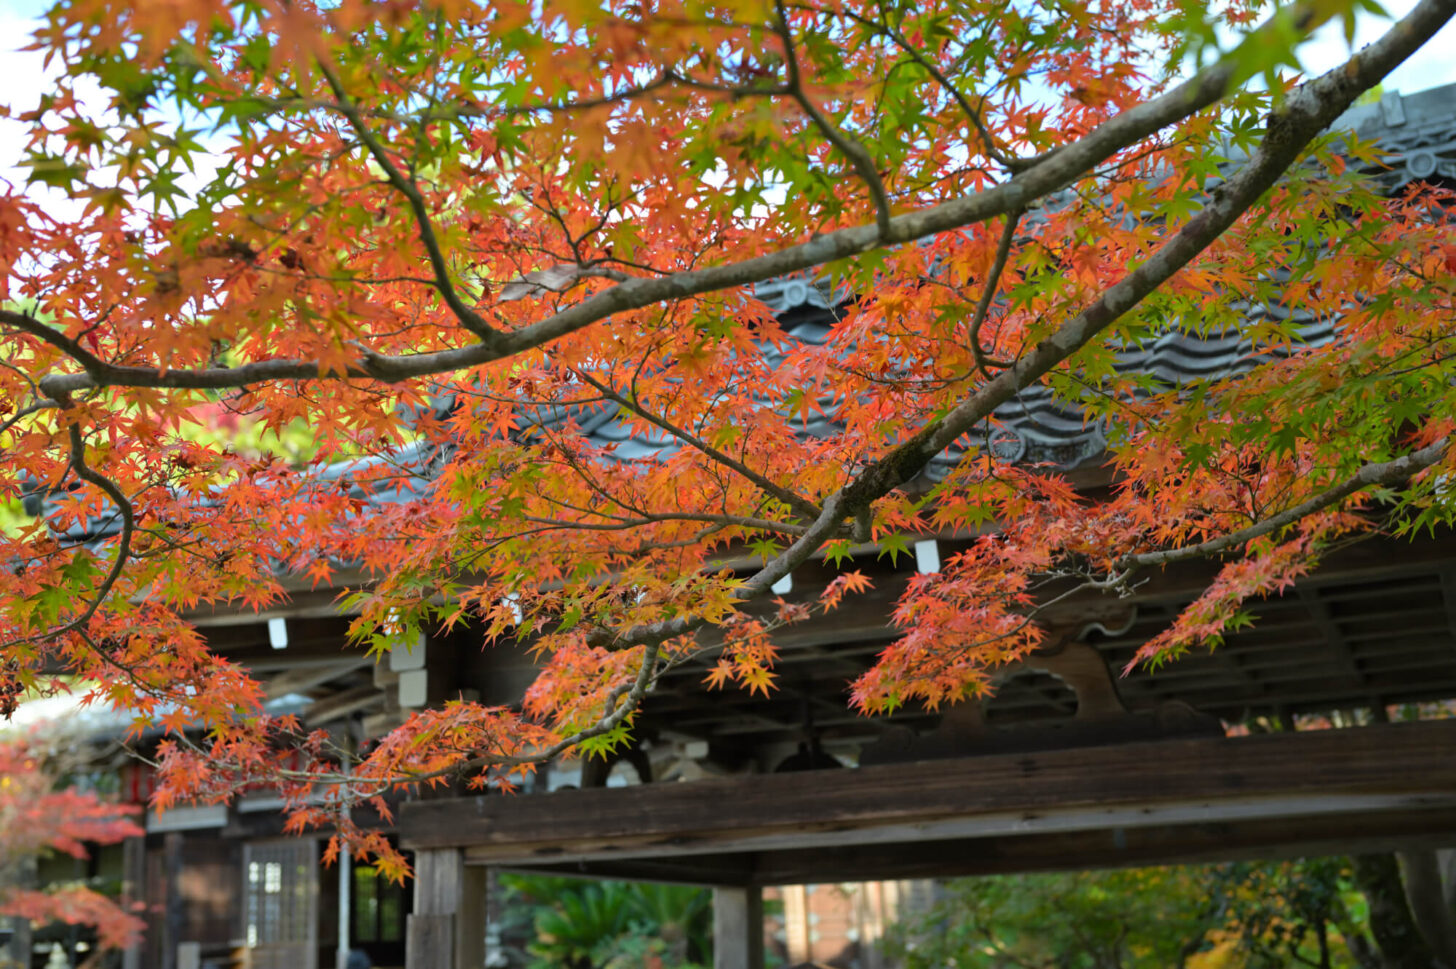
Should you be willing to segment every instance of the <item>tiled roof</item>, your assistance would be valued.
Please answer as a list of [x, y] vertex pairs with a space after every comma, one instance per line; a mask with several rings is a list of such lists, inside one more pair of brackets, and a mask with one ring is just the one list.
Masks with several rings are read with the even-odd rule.
[[[1352, 130], [1360, 139], [1376, 141], [1384, 167], [1370, 172], [1392, 192], [1415, 179], [1437, 179], [1456, 183], [1456, 85], [1448, 85], [1407, 96], [1387, 92], [1377, 102], [1352, 108], [1332, 125], [1332, 130]], [[1087, 422], [1077, 407], [1055, 399], [1045, 386], [1033, 386], [996, 411], [991, 445], [1002, 458], [1029, 463], [1050, 463], [1071, 469], [1099, 456], [1106, 446], [1100, 428]], [[1173, 328], [1152, 342], [1124, 349], [1117, 364], [1120, 371], [1147, 374], [1168, 386], [1237, 373], [1254, 365], [1252, 342], [1240, 337], [1240, 327], [1217, 333], [1194, 333]], [[844, 295], [832, 293], [827, 283], [801, 276], [762, 283], [755, 294], [782, 318], [804, 320], [789, 328], [790, 336], [812, 342], [823, 342], [826, 323]], [[1250, 305], [1246, 310], [1247, 322], [1262, 317], [1294, 318], [1305, 346], [1321, 346], [1333, 338], [1333, 324], [1296, 309]], [[959, 455], [947, 454], [939, 463], [945, 467]]]

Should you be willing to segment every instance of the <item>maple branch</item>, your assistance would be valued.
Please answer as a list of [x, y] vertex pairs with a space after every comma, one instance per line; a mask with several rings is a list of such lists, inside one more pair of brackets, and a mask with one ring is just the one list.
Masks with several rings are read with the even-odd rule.
[[[110, 365], [83, 347], [78, 341], [40, 321], [30, 314], [0, 307], [0, 322], [26, 333], [58, 349], [81, 365], [88, 375], [95, 377], [106, 372]], [[63, 405], [72, 391], [68, 388], [54, 392], [46, 387], [46, 377], [37, 383], [26, 378], [34, 388], [38, 386], [39, 392]], [[78, 390], [89, 389], [97, 384], [74, 388]]]
[[1314, 513], [1329, 507], [1356, 493], [1372, 487], [1401, 484], [1420, 472], [1436, 465], [1446, 457], [1451, 447], [1451, 438], [1444, 437], [1426, 447], [1390, 461], [1365, 465], [1342, 482], [1298, 504], [1246, 528], [1193, 545], [1175, 549], [1129, 554], [1118, 560], [1117, 567], [1124, 570], [1162, 565], [1215, 555], [1286, 527]]
[[[645, 649], [642, 663], [633, 681], [616, 686], [608, 695], [604, 706], [607, 711], [595, 724], [531, 754], [506, 757], [479, 755], [450, 766], [425, 773], [409, 775], [403, 779], [361, 778], [355, 775], [321, 775], [326, 779], [342, 784], [357, 783], [363, 780], [373, 785], [373, 794], [356, 794], [361, 799], [376, 796], [402, 784], [417, 784], [488, 767], [515, 767], [545, 763], [587, 740], [611, 731], [621, 724], [653, 689], [662, 675], [684, 664], [711, 654], [721, 648], [721, 644], [715, 644], [665, 660], [659, 669], [660, 644], [650, 642]], [[300, 780], [317, 781], [322, 776], [293, 771], [277, 771], [277, 776], [294, 776]], [[768, 622], [766, 628], [777, 628], [778, 622]]]
[[[551, 760], [584, 742], [612, 731], [628, 718], [652, 689], [661, 674], [676, 664], [671, 663], [663, 669], [657, 669], [661, 643], [647, 643], [637, 674], [630, 682], [618, 685], [606, 696], [603, 716], [595, 723], [530, 754], [505, 757], [480, 755], [437, 770], [392, 779], [362, 778], [352, 775], [336, 775], [329, 779], [342, 783], [357, 783], [362, 779], [372, 784], [375, 794], [383, 793], [402, 784], [418, 784], [487, 767], [507, 768], [538, 764]], [[300, 779], [316, 780], [319, 775], [302, 775]], [[361, 799], [374, 795], [360, 794]], [[280, 777], [290, 772], [279, 772]]]
[[365, 121], [332, 69], [320, 60], [317, 65], [338, 102], [338, 108], [370, 155], [381, 168], [391, 186], [407, 200], [416, 221], [419, 237], [426, 251], [434, 277], [434, 285], [451, 311], [464, 327], [489, 345], [497, 341], [502, 335], [478, 313], [464, 303], [451, 280], [448, 266], [436, 235], [426, 201], [414, 179], [401, 172]]
[[[116, 505], [120, 516], [120, 527], [116, 557], [87, 605], [77, 617], [41, 635], [27, 638], [42, 642], [53, 640], [73, 631], [80, 631], [89, 644], [84, 628], [94, 616], [119, 580], [129, 558], [132, 539], [135, 528], [135, 516], [132, 503], [116, 484], [90, 467], [85, 461], [85, 445], [77, 422], [69, 422], [68, 434], [71, 450], [70, 467], [80, 479], [97, 487]], [[1, 649], [26, 640], [15, 640], [1, 645]]]
[[602, 396], [682, 441], [716, 462], [730, 469], [807, 518], [816, 518], [823, 510], [818, 506], [714, 447], [695, 435], [667, 420], [644, 409], [633, 400], [615, 392], [607, 385], [582, 370], [571, 371], [598, 390]]
[[[1407, 18], [1341, 69], [1296, 87], [1270, 116], [1270, 132], [1242, 169], [1232, 175], [1208, 204], [1152, 256], [971, 397], [866, 468], [828, 498], [797, 540], [768, 562], [734, 592], [741, 600], [764, 594], [840, 531], [841, 523], [862, 514], [875, 501], [914, 477], [937, 455], [1003, 403], [1065, 360], [1211, 245], [1268, 189], [1323, 127], [1449, 18], [1456, 0], [1424, 0]], [[903, 241], [1017, 211], [1030, 199], [1053, 192], [1126, 145], [1219, 99], [1234, 76], [1232, 64], [1220, 64], [1168, 94], [1123, 112], [1081, 139], [999, 186], [888, 220], [888, 237], [880, 224], [843, 229], [766, 256], [657, 279], [636, 279], [617, 284], [541, 321], [504, 336], [498, 343], [401, 358], [369, 355], [352, 375], [394, 379], [475, 365], [542, 344], [616, 313], [665, 300], [751, 283], [895, 241]], [[644, 660], [631, 684], [610, 695], [607, 710], [597, 724], [530, 758], [548, 757], [621, 724], [651, 686], [661, 643], [707, 625], [703, 617], [691, 616], [617, 630], [599, 629], [586, 638], [592, 644], [644, 646]], [[140, 373], [150, 386], [231, 386], [243, 372], [261, 379], [318, 377], [317, 364], [271, 360], [242, 367], [168, 374], [83, 360], [89, 374], [46, 378], [40, 387], [52, 396]]]
[[[675, 83], [681, 83], [687, 80], [670, 69], [665, 69], [648, 82], [625, 88], [613, 94], [572, 101], [542, 102], [513, 105], [475, 105], [463, 103], [411, 113], [404, 113], [378, 108], [356, 107], [357, 114], [365, 118], [411, 125], [432, 122], [479, 118], [504, 117], [544, 113], [566, 113], [596, 109], [639, 98]], [[250, 103], [269, 110], [324, 111], [348, 115], [337, 100], [301, 97], [276, 97], [253, 92], [238, 92], [232, 103]], [[226, 78], [199, 53], [190, 65], [206, 71], [215, 83], [226, 85]], [[196, 52], [195, 45], [179, 44]]]
[[[1418, 48], [1456, 12], [1456, 0], [1421, 0], [1417, 7], [1371, 45], [1331, 71], [1292, 88], [1281, 107], [1270, 111], [1268, 133], [1243, 166], [1223, 183], [1208, 204], [1144, 262], [1016, 362], [943, 417], [923, 426], [915, 435], [864, 469], [823, 503], [823, 511], [799, 538], [736, 590], [741, 601], [762, 594], [804, 562], [847, 521], [914, 477], [945, 449], [1139, 303], [1211, 245], [1274, 184], [1312, 139], [1362, 94]], [[683, 617], [592, 638], [595, 644], [662, 642], [705, 625], [701, 619]], [[1045, 165], [1055, 165], [1067, 156], [1061, 151]]]
[[530, 515], [521, 515], [523, 520], [547, 526], [554, 530], [620, 531], [643, 527], [647, 525], [677, 522], [693, 522], [797, 535], [806, 531], [804, 526], [745, 516], [689, 512], [658, 513], [646, 514], [637, 518], [619, 518], [610, 522], [585, 522], [548, 518]]
[[34, 402], [23, 407], [0, 423], [0, 434], [6, 433], [25, 418], [45, 410], [58, 408], [58, 404], [51, 400], [44, 400]]
[[[1074, 596], [1086, 591], [1103, 590], [1115, 587], [1111, 581], [1088, 578], [1082, 578], [1078, 583], [1025, 611], [1020, 622], [1004, 631], [977, 639], [959, 646], [954, 653], [943, 655], [940, 659], [939, 669], [943, 671], [962, 656], [1014, 637], [1032, 625], [1041, 615]], [[996, 660], [996, 665], [1004, 666], [1019, 660], [1018, 656], [1006, 656]]]
[[119, 579], [126, 564], [135, 527], [135, 513], [131, 502], [116, 484], [90, 467], [85, 461], [85, 448], [78, 423], [73, 422], [69, 425], [68, 434], [71, 446], [71, 464], [78, 478], [93, 485], [105, 493], [117, 508], [121, 518], [116, 557], [89, 605], [78, 618], [46, 638], [52, 638], [56, 635], [86, 625]]
[[881, 238], [888, 238], [891, 232], [891, 211], [887, 191], [872, 157], [861, 142], [838, 128], [808, 95], [803, 88], [800, 68], [794, 42], [782, 0], [775, 0], [776, 20], [774, 29], [783, 46], [788, 77], [786, 87], [788, 93], [832, 145], [847, 158], [869, 191], [876, 213], [876, 222]]
[[[343, 372], [323, 372], [317, 361], [278, 359], [233, 366], [187, 370], [110, 364], [92, 358], [86, 374], [53, 374], [40, 379], [41, 390], [51, 396], [102, 386], [226, 389], [279, 380], [372, 379], [391, 382], [467, 369], [535, 349], [617, 314], [666, 301], [749, 285], [854, 256], [866, 251], [972, 225], [1025, 207], [1032, 201], [1058, 191], [1126, 147], [1223, 99], [1238, 74], [1238, 61], [1227, 57], [1162, 95], [1122, 111], [1079, 139], [1049, 153], [1004, 183], [888, 219], [888, 233], [879, 224], [845, 227], [765, 255], [652, 278], [637, 277], [611, 286], [545, 318], [513, 332], [498, 332], [490, 341], [442, 351], [397, 355], [368, 352]], [[1425, 30], [1425, 20], [1446, 8], [1420, 7], [1406, 18], [1413, 32]], [[1249, 36], [1253, 41], [1276, 29], [1267, 23]]]
[[989, 367], [1004, 369], [1010, 366], [1011, 362], [1003, 362], [986, 356], [980, 343], [979, 334], [984, 323], [1009, 256], [1015, 233], [1023, 213], [1019, 211], [1008, 215], [991, 267], [983, 286], [983, 291], [974, 312], [968, 328], [969, 344], [978, 369], [989, 378]]
[[[790, 7], [830, 16], [842, 15], [865, 27], [879, 31], [910, 57], [913, 62], [924, 70], [956, 103], [976, 131], [987, 156], [1013, 173], [1038, 159], [1019, 159], [1006, 154], [999, 148], [979, 112], [970, 103], [963, 93], [938, 66], [905, 38], [902, 32], [890, 25], [888, 18], [878, 21], [849, 9], [831, 10], [810, 3], [791, 3]], [[881, 15], [885, 13], [882, 6]]]
[[[1425, 0], [1375, 42], [1337, 68], [1292, 88], [1281, 106], [1270, 111], [1267, 134], [1245, 163], [1215, 190], [1208, 204], [1152, 255], [1008, 368], [940, 419], [929, 424], [866, 469], [840, 492], [848, 515], [913, 479], [933, 458], [1015, 396], [1089, 342], [1096, 335], [1132, 309], [1215, 242], [1277, 181], [1313, 138], [1365, 92], [1431, 37], [1456, 11], [1456, 0]], [[1055, 164], [1066, 155], [1060, 153], [1049, 164]]]

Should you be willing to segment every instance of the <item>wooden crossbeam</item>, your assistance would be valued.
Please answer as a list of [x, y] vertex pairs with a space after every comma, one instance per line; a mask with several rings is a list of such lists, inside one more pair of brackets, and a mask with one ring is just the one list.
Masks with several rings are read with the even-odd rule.
[[[1043, 871], [1203, 863], [1399, 851], [1414, 847], [1456, 847], [1456, 819], [1448, 806], [1306, 816], [1007, 835], [988, 838], [843, 847], [832, 851], [805, 848], [753, 855], [740, 861], [745, 883], [766, 885], [1004, 874]], [[587, 865], [605, 877], [619, 862], [599, 862]], [[714, 871], [701, 871], [697, 880], [706, 883]], [[682, 860], [684, 868], [699, 856]]]
[[[407, 804], [399, 817], [403, 845], [413, 848], [461, 847], [471, 862], [516, 866], [753, 854], [760, 872], [772, 871], [774, 853], [814, 850], [847, 858], [851, 848], [962, 843], [1030, 835], [1058, 835], [1102, 844], [1108, 832], [1239, 824], [1265, 840], [1298, 830], [1300, 819], [1314, 819], [1327, 836], [1360, 831], [1360, 819], [1408, 812], [1436, 818], [1435, 827], [1456, 832], [1456, 720], [1245, 737], [1176, 740], [792, 774], [735, 776], [684, 783], [514, 796], [493, 795]], [[1143, 860], [1157, 861], [1156, 844]]]
[[710, 885], [775, 885], [962, 876], [1320, 856], [1356, 853], [1381, 853], [1415, 848], [1456, 847], [1456, 820], [1448, 806], [1332, 815], [1113, 828], [1090, 831], [1048, 832], [963, 839], [794, 849], [646, 859], [606, 859], [520, 866], [518, 870], [578, 877]]
[[268, 697], [275, 698], [291, 693], [305, 692], [334, 679], [344, 677], [353, 672], [373, 665], [373, 659], [361, 655], [344, 658], [316, 659], [309, 661], [299, 661], [288, 669], [268, 679], [263, 685]]
[[379, 689], [370, 683], [369, 685], [358, 687], [316, 700], [304, 712], [305, 721], [311, 728], [335, 721], [367, 709], [384, 706], [386, 699]]

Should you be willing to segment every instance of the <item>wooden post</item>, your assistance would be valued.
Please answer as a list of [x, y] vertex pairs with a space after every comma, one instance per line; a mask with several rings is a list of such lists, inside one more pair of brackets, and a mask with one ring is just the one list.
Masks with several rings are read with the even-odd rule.
[[[336, 949], [335, 964], [337, 969], [345, 969], [349, 960], [352, 936], [352, 893], [354, 878], [353, 860], [348, 846], [345, 842], [340, 848], [337, 864], [337, 885], [338, 889], [337, 910]], [[348, 742], [349, 732], [345, 730], [345, 747], [341, 759], [341, 772], [348, 774], [352, 765], [352, 757]], [[344, 808], [347, 817], [348, 806]]]
[[177, 947], [181, 939], [185, 914], [184, 905], [180, 884], [183, 867], [183, 841], [181, 832], [174, 831], [164, 834], [163, 841], [165, 876], [165, 895], [163, 926], [162, 969], [178, 969]]
[[[128, 906], [142, 903], [146, 900], [145, 881], [146, 863], [145, 836], [127, 838], [123, 843], [123, 876], [122, 899]], [[139, 940], [132, 945], [127, 947], [122, 954], [122, 969], [142, 969], [143, 951], [143, 942]]]
[[484, 969], [486, 964], [488, 919], [488, 870], [482, 866], [464, 866], [462, 872], [462, 888], [461, 905], [457, 915], [455, 948], [457, 969]]
[[763, 910], [761, 888], [714, 887], [714, 969], [764, 969]]
[[808, 919], [808, 887], [802, 884], [792, 884], [781, 887], [785, 928], [785, 943], [789, 965], [810, 962], [812, 954], [810, 939], [810, 927]]
[[406, 934], [406, 969], [460, 969], [455, 962], [455, 924], [462, 896], [464, 868], [462, 852], [453, 849], [419, 850], [415, 858], [414, 908], [408, 919]]
[[415, 859], [415, 885], [414, 910], [408, 919], [406, 945], [406, 969], [483, 969], [485, 958], [485, 897], [486, 871], [482, 867], [465, 867], [462, 852], [455, 849], [418, 850]]

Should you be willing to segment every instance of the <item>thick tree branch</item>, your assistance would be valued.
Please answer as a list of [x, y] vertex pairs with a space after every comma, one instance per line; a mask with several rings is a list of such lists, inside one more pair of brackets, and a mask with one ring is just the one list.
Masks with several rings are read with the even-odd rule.
[[[107, 373], [111, 366], [83, 347], [77, 340], [26, 313], [0, 307], [0, 323], [22, 331], [61, 351], [85, 369], [87, 375], [94, 377]], [[52, 392], [44, 386], [45, 377], [40, 382], [30, 381], [33, 387], [38, 387], [40, 392], [57, 401], [64, 401], [74, 390], [61, 389]], [[73, 388], [80, 391], [96, 384], [92, 384]]]
[[[1330, 72], [1295, 87], [1269, 117], [1267, 134], [1242, 168], [1230, 175], [1207, 205], [1140, 266], [1102, 293], [1095, 301], [941, 419], [930, 424], [868, 468], [843, 491], [849, 511], [865, 506], [914, 477], [938, 454], [991, 415], [998, 408], [1069, 357], [1098, 334], [1145, 299], [1211, 245], [1269, 190], [1312, 140], [1362, 94], [1436, 33], [1456, 12], [1456, 0], [1425, 0], [1370, 46]], [[1063, 160], [1060, 153], [1050, 164]]]
[[[168, 370], [83, 361], [87, 373], [47, 375], [40, 382], [43, 391], [53, 397], [105, 385], [119, 386], [212, 389], [234, 388], [281, 380], [366, 379], [397, 381], [471, 368], [540, 347], [617, 314], [667, 301], [745, 286], [847, 258], [869, 250], [964, 227], [1017, 210], [1072, 183], [1121, 150], [1223, 99], [1238, 76], [1237, 63], [1231, 58], [1199, 71], [1193, 78], [1158, 97], [1121, 112], [1080, 139], [1039, 160], [1005, 183], [889, 219], [888, 231], [877, 224], [843, 228], [766, 255], [710, 267], [618, 283], [537, 322], [489, 341], [436, 352], [396, 355], [367, 352], [342, 374], [324, 372], [316, 360], [266, 360], [234, 367]], [[13, 323], [15, 314], [0, 310], [0, 322]], [[1252, 35], [1255, 40], [1274, 29], [1267, 24]], [[1421, 31], [1423, 21], [1412, 21], [1411, 14], [1409, 31]]]
[[[1456, 13], [1456, 0], [1424, 0], [1384, 35], [1338, 68], [1291, 89], [1281, 107], [1270, 114], [1268, 133], [1245, 165], [1225, 182], [1213, 200], [1143, 264], [1107, 290], [1097, 300], [944, 417], [924, 426], [915, 436], [870, 465], [824, 502], [822, 513], [798, 539], [743, 584], [738, 593], [744, 599], [762, 594], [801, 564], [838, 531], [841, 523], [918, 475], [933, 458], [990, 415], [994, 410], [1073, 354], [1107, 326], [1124, 315], [1214, 242], [1274, 184], [1315, 136], [1366, 91], [1431, 37]], [[601, 644], [661, 642], [704, 625], [699, 619], [682, 618], [600, 636]]]

